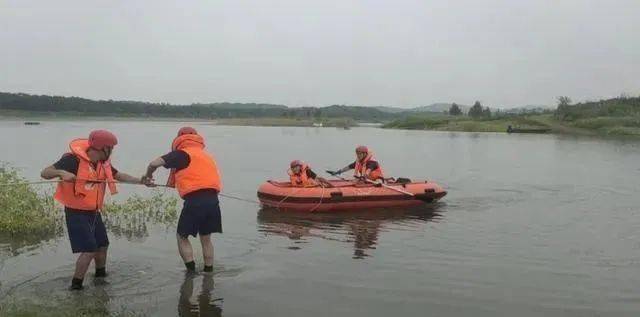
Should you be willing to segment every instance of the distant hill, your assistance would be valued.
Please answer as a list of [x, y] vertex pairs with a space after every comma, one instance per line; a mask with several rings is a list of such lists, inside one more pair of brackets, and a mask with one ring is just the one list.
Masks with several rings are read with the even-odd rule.
[[204, 104], [196, 103], [191, 105], [195, 106], [199, 106], [210, 107], [218, 109], [258, 109], [262, 110], [277, 109], [284, 110], [289, 108], [283, 105], [269, 104], [247, 103], [234, 103], [224, 102], [222, 103], [214, 103]]
[[383, 112], [392, 113], [399, 113], [407, 111], [408, 109], [399, 108], [395, 107], [381, 106], [376, 106], [378, 107], [373, 107], [373, 108]]
[[[452, 103], [436, 103], [425, 106], [422, 106], [414, 108], [407, 110], [410, 112], [434, 112], [441, 113], [445, 111], [449, 111], [450, 107], [451, 107]], [[458, 105], [464, 113], [468, 112], [470, 106], [458, 104]]]

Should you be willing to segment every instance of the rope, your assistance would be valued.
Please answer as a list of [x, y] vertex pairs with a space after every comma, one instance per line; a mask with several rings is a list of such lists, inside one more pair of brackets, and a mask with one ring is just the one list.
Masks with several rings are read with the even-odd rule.
[[[61, 180], [47, 180], [43, 181], [24, 182], [14, 183], [8, 183], [0, 184], [0, 187], [9, 186], [35, 185], [44, 184], [59, 183], [64, 181]], [[261, 205], [261, 203], [255, 200], [239, 197], [231, 194], [227, 194], [219, 193], [219, 196], [240, 201]], [[111, 182], [104, 180], [77, 179], [76, 180], [89, 182], [96, 183], [111, 183], [131, 185], [145, 185], [143, 184], [133, 183], [119, 182], [115, 181]], [[154, 187], [173, 188], [170, 186], [158, 184], [155, 184]]]
[[235, 196], [232, 195], [219, 193], [218, 195], [226, 198], [233, 199], [254, 204], [261, 205], [261, 203], [255, 200], [247, 199]]
[[322, 190], [319, 203], [310, 210], [310, 212], [313, 212], [322, 204], [324, 196], [325, 188], [326, 187], [322, 186]]
[[13, 186], [30, 185], [45, 184], [52, 183], [56, 183], [61, 182], [58, 180], [48, 180], [44, 181], [27, 182], [13, 183], [6, 183], [0, 184], [0, 187], [7, 186]]

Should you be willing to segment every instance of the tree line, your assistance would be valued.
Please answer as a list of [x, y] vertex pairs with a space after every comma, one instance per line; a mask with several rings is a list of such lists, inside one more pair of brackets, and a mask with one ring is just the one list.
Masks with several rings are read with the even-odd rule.
[[152, 117], [176, 117], [206, 119], [227, 118], [258, 118], [263, 117], [310, 118], [314, 119], [331, 118], [350, 118], [361, 120], [377, 121], [395, 119], [398, 115], [381, 111], [373, 108], [341, 105], [335, 105], [324, 107], [310, 107], [292, 108], [282, 105], [255, 103], [217, 103], [203, 104], [197, 103], [186, 105], [173, 105], [166, 103], [155, 103], [132, 101], [94, 100], [76, 97], [68, 97], [24, 94], [20, 93], [0, 93], [0, 110], [8, 110], [55, 114], [62, 114], [86, 116], [129, 116]]
[[[476, 101], [473, 105], [469, 110], [467, 114], [469, 117], [476, 118], [487, 118], [491, 117], [491, 111], [489, 107], [483, 107], [480, 101]], [[460, 107], [456, 103], [452, 103], [452, 104], [448, 112], [449, 115], [454, 116], [460, 116], [465, 114]]]

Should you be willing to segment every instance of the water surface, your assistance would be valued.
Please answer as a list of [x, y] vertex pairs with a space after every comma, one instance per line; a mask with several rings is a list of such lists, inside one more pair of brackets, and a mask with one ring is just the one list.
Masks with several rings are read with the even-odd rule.
[[[441, 203], [410, 210], [383, 210], [334, 215], [287, 215], [246, 202], [227, 199], [222, 200], [224, 234], [215, 236], [216, 274], [186, 277], [175, 246], [174, 228], [150, 224], [147, 232], [137, 237], [111, 236], [108, 285], [89, 285], [81, 295], [66, 292], [75, 259], [65, 238], [53, 240], [15, 256], [2, 254], [0, 290], [4, 303], [28, 300], [42, 306], [52, 305], [97, 306], [105, 312], [135, 311], [154, 316], [197, 315], [262, 316], [302, 315], [315, 316], [343, 315], [358, 316], [637, 316], [640, 312], [640, 296], [636, 292], [640, 283], [640, 195], [640, 144], [636, 142], [547, 135], [522, 135], [384, 130], [375, 128], [334, 129], [328, 128], [232, 127], [193, 123], [207, 141], [209, 150], [217, 156], [227, 193], [254, 200], [258, 184], [267, 179], [285, 178], [289, 160], [303, 159], [318, 171], [345, 166], [353, 158], [353, 146], [365, 143], [373, 149], [388, 175], [430, 179], [443, 185], [450, 192]], [[24, 126], [20, 121], [1, 121], [0, 126], [0, 160], [9, 162], [30, 179], [37, 179], [40, 169], [58, 159], [72, 138], [85, 135], [94, 127], [113, 130], [121, 139], [114, 155], [114, 166], [131, 174], [142, 174], [149, 160], [167, 152], [180, 123], [162, 122], [117, 122], [47, 121], [39, 126]], [[135, 193], [148, 195], [148, 188], [124, 185], [119, 200]], [[164, 179], [168, 173], [162, 171], [157, 178]]]

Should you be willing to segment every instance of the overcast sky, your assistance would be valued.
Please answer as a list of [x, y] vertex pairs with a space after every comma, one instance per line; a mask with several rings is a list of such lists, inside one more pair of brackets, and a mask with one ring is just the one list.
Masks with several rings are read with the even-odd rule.
[[567, 95], [576, 100], [595, 99], [616, 96], [623, 92], [640, 95], [640, 0], [591, 1], [587, 0], [421, 0], [417, 1], [387, 0], [340, 0], [172, 1], [0, 0], [0, 91], [178, 103], [229, 101], [278, 103], [290, 106], [344, 104], [370, 106], [384, 105], [408, 107], [440, 102], [472, 103], [475, 99], [494, 107], [533, 104], [553, 104], [557, 95]]

